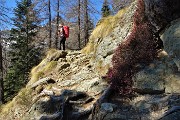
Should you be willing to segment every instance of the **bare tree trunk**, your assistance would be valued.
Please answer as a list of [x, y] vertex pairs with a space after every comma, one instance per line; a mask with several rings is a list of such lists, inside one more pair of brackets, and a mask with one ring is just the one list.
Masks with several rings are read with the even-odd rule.
[[0, 35], [0, 104], [4, 103], [4, 92], [3, 79], [3, 63], [2, 65], [3, 61], [2, 56], [2, 51], [1, 38], [1, 33]]
[[[3, 49], [2, 48], [2, 53], [3, 53], [2, 57], [3, 59], [3, 63], [2, 63], [4, 67], [3, 68], [3, 80], [4, 80], [7, 73], [8, 64], [7, 55], [6, 51], [7, 53], [6, 49], [7, 48]], [[5, 45], [6, 47], [6, 44]]]
[[59, 15], [60, 9], [59, 8], [60, 4], [60, 0], [57, 0], [57, 15], [56, 28], [56, 37], [55, 46], [57, 50], [58, 46], [58, 31], [59, 19]]
[[85, 42], [85, 46], [87, 44], [88, 40], [88, 13], [87, 9], [88, 7], [88, 0], [85, 0], [84, 3], [84, 13], [85, 11], [84, 18], [84, 30], [85, 34], [84, 36]]
[[[28, 8], [28, 12], [26, 20], [26, 45], [25, 52], [26, 50], [25, 54], [27, 54], [29, 50], [28, 51], [29, 47], [29, 12], [30, 12]], [[26, 65], [26, 69], [30, 68], [29, 67], [29, 60], [28, 59], [29, 55], [25, 55], [26, 57], [25, 63]], [[28, 74], [27, 71], [24, 71], [24, 75], [23, 74], [24, 82], [25, 85], [28, 81], [28, 79], [25, 75], [26, 74]], [[31, 6], [26, 5], [29, 7]], [[27, 2], [27, 4], [28, 4], [28, 3]]]
[[51, 26], [52, 28], [51, 23], [51, 2], [52, 1], [48, 0], [48, 4], [49, 16], [49, 48], [53, 47], [52, 46], [52, 31]]
[[80, 12], [80, 8], [81, 4], [80, 6], [80, 0], [78, 0], [78, 44], [79, 42], [78, 46], [80, 50], [81, 48], [81, 44], [80, 41], [81, 43], [80, 38], [80, 14], [81, 16]]

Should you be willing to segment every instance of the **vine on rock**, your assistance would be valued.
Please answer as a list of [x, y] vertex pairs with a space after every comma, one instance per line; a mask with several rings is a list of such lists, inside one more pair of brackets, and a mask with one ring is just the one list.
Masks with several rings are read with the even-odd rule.
[[145, 10], [144, 1], [142, 0], [138, 0], [138, 5], [134, 15], [133, 23], [133, 27], [131, 32], [130, 34], [123, 43], [119, 44], [118, 48], [115, 51], [114, 55], [112, 59], [112, 63], [113, 67], [108, 70], [107, 76], [110, 80], [110, 84], [112, 88], [118, 92], [119, 94], [124, 96], [131, 95], [133, 92], [133, 83], [132, 78], [134, 74], [138, 72], [137, 66], [141, 64], [147, 64], [149, 63], [155, 58], [156, 54], [156, 50], [155, 48], [156, 44], [155, 39], [153, 35], [152, 27], [145, 14]]

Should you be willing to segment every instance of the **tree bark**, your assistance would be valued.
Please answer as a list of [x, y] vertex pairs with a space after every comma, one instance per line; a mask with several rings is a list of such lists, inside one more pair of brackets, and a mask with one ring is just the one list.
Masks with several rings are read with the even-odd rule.
[[57, 14], [56, 18], [57, 16], [56, 23], [56, 37], [55, 46], [57, 50], [58, 48], [58, 31], [59, 19], [59, 15], [60, 9], [59, 8], [60, 4], [60, 0], [57, 0]]
[[81, 7], [80, 2], [80, 0], [78, 0], [78, 45], [79, 49], [81, 49], [81, 45], [80, 41], [81, 43], [80, 36], [80, 14], [81, 16], [80, 9], [80, 5]]
[[52, 29], [51, 22], [51, 2], [52, 1], [48, 0], [48, 4], [49, 18], [49, 48], [53, 47], [52, 46], [52, 38], [51, 40], [52, 36], [52, 31], [51, 27]]
[[88, 41], [88, 36], [89, 38], [88, 33], [88, 25], [89, 27], [88, 22], [88, 9], [87, 11], [88, 7], [88, 0], [85, 0], [84, 3], [84, 13], [85, 11], [84, 18], [84, 30], [85, 34], [84, 37], [85, 41], [85, 45], [86, 45]]
[[0, 104], [4, 103], [4, 92], [3, 79], [3, 63], [2, 65], [3, 61], [2, 56], [2, 51], [1, 38], [1, 33], [0, 35]]

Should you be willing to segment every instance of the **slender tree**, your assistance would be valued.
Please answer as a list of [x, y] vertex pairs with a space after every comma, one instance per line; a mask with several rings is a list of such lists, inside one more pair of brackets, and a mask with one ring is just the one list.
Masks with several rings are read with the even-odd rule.
[[101, 10], [102, 12], [102, 17], [106, 17], [110, 15], [111, 14], [109, 5], [107, 0], [104, 0], [104, 2]]
[[81, 21], [80, 19], [81, 15], [81, 2], [82, 1], [78, 0], [78, 34], [77, 32], [78, 36], [77, 34], [78, 38], [78, 46], [80, 50], [81, 48], [81, 41], [80, 36], [81, 38], [80, 34], [81, 28], [80, 27], [81, 23], [80, 25]]
[[[67, 42], [69, 48], [75, 49], [79, 49], [83, 47], [88, 41], [89, 33], [90, 30], [94, 28], [94, 24], [95, 24], [93, 20], [96, 19], [96, 15], [93, 13], [101, 14], [99, 13], [98, 12], [95, 6], [94, 0], [65, 0], [59, 5], [62, 6], [63, 10], [60, 11], [61, 17], [62, 15], [64, 20], [70, 27], [70, 37], [67, 39], [69, 39]], [[99, 2], [101, 1], [96, 1]]]
[[49, 13], [48, 11], [49, 17], [49, 48], [53, 47], [52, 46], [52, 32], [51, 19], [51, 0], [48, 0], [48, 9]]
[[49, 21], [49, 13], [48, 4], [48, 0], [33, 0], [32, 3], [34, 7], [34, 9], [36, 12], [37, 15], [38, 13], [38, 19], [41, 24], [41, 26], [39, 26], [37, 30], [37, 34], [35, 40], [36, 38], [36, 44], [38, 44], [40, 46], [46, 51], [46, 49], [49, 49], [49, 25], [47, 21]]
[[88, 0], [84, 0], [84, 33], [85, 33], [84, 37], [85, 45], [87, 44], [89, 35], [88, 33], [89, 27], [88, 14]]
[[0, 104], [4, 103], [4, 92], [3, 79], [3, 60], [2, 57], [3, 59], [2, 54], [2, 50], [1, 39], [2, 41], [1, 36], [1, 32], [0, 34]]
[[57, 0], [57, 9], [56, 22], [56, 39], [55, 44], [56, 50], [58, 47], [58, 30], [59, 20], [60, 14], [59, 16], [60, 8], [60, 0]]
[[10, 23], [10, 20], [8, 15], [6, 14], [10, 11], [9, 10], [5, 5], [5, 1], [4, 0], [0, 0], [0, 22], [1, 30], [4, 26], [5, 28], [5, 24]]

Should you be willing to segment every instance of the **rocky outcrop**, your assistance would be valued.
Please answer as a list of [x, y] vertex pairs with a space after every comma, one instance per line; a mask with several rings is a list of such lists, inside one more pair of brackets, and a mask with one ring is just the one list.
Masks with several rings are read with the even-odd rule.
[[166, 56], [165, 58], [157, 60], [152, 63], [148, 66], [144, 66], [146, 67], [144, 69], [140, 71], [136, 74], [135, 75], [133, 79], [134, 83], [134, 87], [137, 92], [144, 94], [151, 94], [168, 93], [180, 93], [180, 90], [178, 86], [180, 86], [180, 77], [177, 72], [178, 70], [177, 66], [176, 65], [171, 59]]
[[162, 41], [163, 39], [164, 46], [164, 50], [168, 53], [169, 57], [173, 59], [173, 60], [176, 64], [178, 68], [179, 72], [180, 70], [180, 46], [179, 48], [180, 44], [180, 19], [178, 19], [176, 20], [171, 22], [169, 26], [169, 27], [166, 28], [164, 32], [161, 36]]
[[[135, 84], [135, 86], [134, 86], [137, 91], [144, 94], [147, 93], [151, 94], [152, 93], [176, 93], [180, 93], [180, 76], [179, 72], [180, 66], [180, 38], [179, 34], [180, 36], [179, 30], [180, 32], [180, 20], [178, 19], [176, 20], [171, 22], [171, 24], [166, 28], [164, 32], [161, 36], [161, 38], [163, 41], [164, 47], [164, 51], [162, 51], [158, 54], [162, 54], [158, 57], [161, 57], [157, 60], [156, 60], [148, 66], [147, 66], [142, 70], [137, 73], [134, 78]], [[163, 55], [164, 53], [164, 57]]]
[[178, 0], [144, 0], [145, 2], [146, 10], [145, 10], [148, 17], [151, 22], [151, 23], [156, 29], [157, 30], [163, 30], [166, 26], [167, 25], [172, 21], [180, 17], [180, 1]]
[[[86, 108], [84, 105], [84, 104], [88, 104], [92, 102], [94, 99], [83, 92], [79, 92], [74, 90], [62, 90], [61, 94], [60, 95], [52, 96], [52, 95], [49, 97], [39, 99], [30, 109], [22, 119], [25, 120], [29, 119], [48, 120], [52, 120], [67, 119], [69, 120], [73, 118], [75, 120], [77, 120], [84, 115], [84, 116], [88, 117], [87, 115], [90, 113], [91, 107], [87, 106]], [[72, 107], [75, 106], [77, 107]]]
[[45, 84], [55, 83], [55, 81], [48, 77], [44, 78], [43, 78], [39, 80], [33, 84], [32, 84], [31, 88], [36, 88], [38, 86]]
[[[179, 115], [176, 113], [179, 111], [179, 107], [176, 106], [178, 106], [180, 101], [179, 102], [180, 96], [178, 95], [139, 95], [138, 97], [134, 97], [134, 98], [130, 100], [130, 99], [119, 98], [116, 96], [112, 97], [112, 99], [108, 101], [110, 102], [108, 103], [103, 103], [97, 114], [98, 114], [97, 118], [93, 120], [116, 120], [159, 120], [159, 119], [166, 120], [172, 120], [167, 118], [178, 118]], [[166, 113], [168, 114], [163, 117], [162, 117], [164, 113]], [[106, 107], [108, 106], [109, 108], [107, 109]], [[172, 107], [175, 106], [177, 107]]]
[[[108, 25], [108, 27], [109, 27], [113, 26], [112, 30], [107, 36], [90, 39], [90, 41], [91, 43], [92, 41], [94, 50], [92, 51], [91, 51], [94, 57], [93, 58], [95, 59], [91, 59], [91, 62], [95, 68], [102, 76], [106, 74], [110, 66], [111, 67], [112, 67], [111, 60], [115, 50], [118, 46], [129, 34], [132, 28], [133, 24], [133, 17], [134, 13], [136, 10], [136, 2], [133, 2], [129, 7], [122, 10], [116, 15], [112, 19], [118, 20], [119, 21], [115, 22], [112, 20], [112, 22], [108, 23], [113, 25]], [[103, 34], [102, 32], [101, 34]], [[129, 12], [126, 12], [127, 11]], [[103, 20], [102, 21], [103, 23]]]
[[[85, 55], [78, 51], [65, 51], [67, 52], [61, 51], [51, 51], [41, 63], [37, 67], [32, 70], [34, 74], [40, 71], [43, 71], [44, 67], [46, 68], [46, 72], [44, 72], [43, 79], [41, 75], [38, 80], [34, 82], [30, 81], [26, 87], [33, 90], [33, 95], [30, 99], [30, 106], [29, 110], [24, 113], [24, 115], [20, 114], [13, 116], [15, 120], [16, 119], [28, 120], [27, 119], [43, 120], [70, 119], [78, 120], [82, 117], [87, 118], [91, 111], [92, 107], [94, 103], [100, 96], [107, 87], [107, 81], [101, 78], [98, 73], [96, 73], [89, 61], [91, 56]], [[57, 65], [52, 68], [48, 69], [47, 65], [55, 60]], [[12, 108], [12, 111], [17, 110], [21, 105], [17, 104], [19, 100], [16, 100], [17, 108]]]

